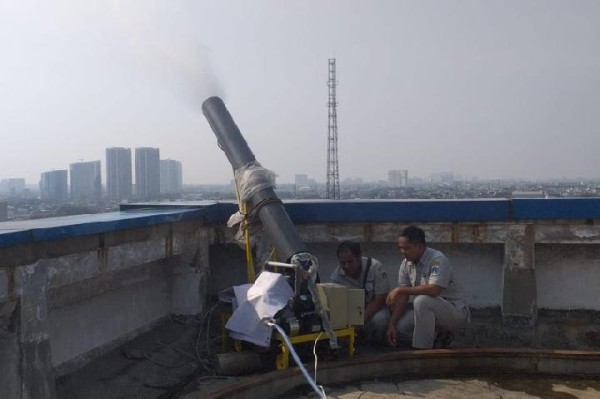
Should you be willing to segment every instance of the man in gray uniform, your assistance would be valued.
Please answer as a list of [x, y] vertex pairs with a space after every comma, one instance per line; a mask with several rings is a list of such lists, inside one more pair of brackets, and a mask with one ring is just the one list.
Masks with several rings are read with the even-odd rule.
[[364, 315], [365, 325], [363, 338], [370, 342], [379, 344], [383, 342], [389, 320], [389, 311], [385, 305], [387, 295], [390, 289], [389, 279], [380, 261], [362, 256], [360, 244], [356, 242], [344, 241], [337, 247], [337, 255], [339, 264], [331, 275], [330, 280], [335, 283], [341, 284], [350, 288], [365, 289], [365, 310]]
[[[440, 347], [446, 347], [453, 332], [463, 327], [469, 316], [469, 311], [463, 300], [452, 266], [444, 254], [426, 246], [424, 230], [414, 226], [409, 226], [403, 230], [399, 237], [398, 244], [400, 251], [405, 257], [400, 267], [399, 274], [399, 286], [391, 291], [388, 295], [386, 301], [391, 308], [391, 316], [386, 335], [388, 344], [397, 347], [398, 333], [408, 336], [412, 335], [412, 347], [416, 349], [428, 349], [433, 348], [437, 337]], [[414, 297], [413, 304], [414, 311], [408, 309], [410, 295]]]

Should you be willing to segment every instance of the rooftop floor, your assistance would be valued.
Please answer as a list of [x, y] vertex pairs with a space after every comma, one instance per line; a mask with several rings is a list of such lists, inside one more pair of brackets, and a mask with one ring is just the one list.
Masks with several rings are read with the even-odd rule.
[[[498, 377], [476, 377], [455, 379], [387, 380], [358, 382], [354, 384], [335, 387], [324, 387], [328, 399], [382, 399], [386, 398], [453, 399], [503, 399], [516, 398], [531, 399], [535, 398], [546, 399], [590, 399], [600, 397], [600, 382], [592, 378], [582, 379], [567, 377], [561, 378], [548, 376], [536, 377], [502, 376]], [[319, 397], [313, 392], [285, 395], [290, 399], [305, 399]]]
[[[265, 397], [252, 394], [245, 396], [224, 392], [236, 385], [251, 386], [269, 381], [278, 381], [282, 385], [290, 376], [300, 374], [294, 364], [287, 370], [273, 371], [274, 366], [259, 373], [246, 376], [232, 376], [214, 375], [214, 354], [222, 351], [218, 308], [214, 308], [209, 319], [171, 317], [152, 330], [118, 347], [79, 370], [57, 381], [57, 399], [177, 398], [182, 399], [210, 399], [236, 397]], [[334, 383], [323, 386], [327, 397], [343, 399], [401, 398], [600, 398], [600, 382], [595, 378], [526, 374], [444, 374], [448, 368], [440, 367], [440, 375], [433, 375], [424, 366], [417, 366], [412, 373], [387, 376], [383, 371], [377, 379], [367, 378], [354, 380], [348, 383]], [[350, 369], [350, 364], [372, 368], [378, 356], [382, 356], [381, 368], [386, 369], [394, 353], [405, 352], [407, 357], [395, 361], [408, 364], [418, 358], [439, 355], [439, 351], [419, 351], [421, 357], [406, 349], [394, 350], [387, 347], [359, 346], [353, 359], [349, 359], [344, 351], [336, 361], [318, 360], [317, 380], [330, 378], [327, 373], [334, 367]], [[290, 390], [281, 397], [293, 399], [305, 399], [318, 397], [301, 375], [290, 386]], [[578, 354], [600, 363], [600, 353], [580, 352]], [[455, 356], [460, 360], [461, 354], [446, 350], [442, 355], [441, 362]], [[310, 374], [314, 376], [314, 363], [311, 358], [306, 358], [306, 366]], [[594, 365], [588, 370], [597, 375], [599, 365]], [[459, 348], [465, 344], [458, 338], [456, 344]], [[421, 372], [424, 379], [418, 379]]]

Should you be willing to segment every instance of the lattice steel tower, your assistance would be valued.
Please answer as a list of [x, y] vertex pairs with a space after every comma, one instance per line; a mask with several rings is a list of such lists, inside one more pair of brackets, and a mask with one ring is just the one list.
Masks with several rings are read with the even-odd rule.
[[338, 140], [337, 117], [337, 112], [336, 87], [337, 83], [336, 76], [336, 59], [329, 59], [329, 75], [328, 86], [329, 90], [328, 103], [328, 143], [327, 166], [327, 171], [326, 194], [328, 199], [340, 199], [339, 173], [338, 162], [338, 155], [337, 144]]

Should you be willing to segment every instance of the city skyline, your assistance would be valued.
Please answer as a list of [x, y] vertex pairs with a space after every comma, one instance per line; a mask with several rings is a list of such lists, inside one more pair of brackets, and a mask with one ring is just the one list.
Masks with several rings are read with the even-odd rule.
[[27, 183], [24, 178], [0, 178], [0, 196], [16, 196], [37, 186], [43, 199], [61, 200], [98, 200], [106, 195], [110, 200], [155, 199], [162, 194], [177, 194], [182, 192], [182, 164], [179, 160], [167, 159], [160, 159], [160, 149], [149, 147], [135, 147], [135, 158], [133, 158], [131, 148], [117, 147], [110, 147], [105, 149], [105, 160], [85, 161], [81, 160], [69, 164], [68, 168], [40, 172], [38, 183]]
[[600, 116], [595, 109], [600, 100], [598, 43], [600, 39], [600, 3], [593, 1], [563, 2], [559, 1], [419, 2], [397, 1], [308, 1], [289, 3], [258, 0], [251, 5], [242, 1], [164, 2], [149, 0], [144, 3], [60, 0], [8, 0], [0, 4], [0, 45], [4, 61], [0, 66], [2, 150], [0, 160], [0, 179], [24, 177], [28, 184], [37, 183], [43, 170], [62, 169], [77, 160], [100, 160], [105, 147], [160, 147], [163, 157], [180, 160], [185, 166], [184, 184], [216, 184], [230, 181], [234, 175], [200, 110], [201, 102], [214, 94], [222, 97], [260, 164], [278, 174], [280, 182], [292, 182], [296, 173], [305, 173], [322, 182], [326, 179], [327, 133], [327, 59], [337, 58], [339, 179], [385, 180], [388, 170], [409, 170], [412, 176], [425, 176], [447, 170], [484, 179], [600, 178], [596, 149], [600, 146]]
[[[409, 174], [406, 180], [408, 185], [414, 185], [416, 180], [420, 184], [434, 184], [448, 182], [447, 175], [454, 176], [450, 181], [457, 182], [503, 182], [507, 183], [512, 181], [519, 182], [541, 183], [567, 181], [571, 182], [584, 181], [591, 182], [600, 181], [600, 177], [571, 176], [540, 178], [512, 177], [502, 178], [483, 178], [476, 175], [471, 175], [455, 174], [451, 171], [442, 171], [420, 176]], [[347, 176], [340, 179], [340, 184], [356, 184], [356, 182], [361, 182], [367, 184], [374, 183], [381, 184], [390, 182], [390, 177], [389, 172], [408, 172], [408, 170], [394, 170], [386, 171], [384, 175], [371, 179], [367, 179], [361, 176]], [[44, 173], [52, 172], [63, 169], [51, 169], [40, 173], [40, 177], [34, 183], [20, 177], [0, 178], [0, 183], [8, 185], [10, 181], [23, 181], [24, 187], [29, 189], [39, 187], [42, 177]], [[283, 181], [276, 173], [276, 184], [289, 185], [296, 185], [297, 175], [304, 175], [315, 184], [326, 185], [326, 178], [320, 179], [305, 173], [295, 173], [289, 181]], [[182, 180], [182, 186], [229, 186], [234, 179], [234, 175], [222, 181], [217, 181], [209, 183], [188, 183]], [[104, 173], [102, 173], [102, 188], [109, 197], [106, 170], [105, 163], [101, 162], [103, 166]], [[122, 198], [133, 198], [134, 194], [132, 193]], [[132, 191], [135, 186], [135, 180], [132, 181]], [[160, 159], [160, 161], [173, 161], [169, 159]], [[132, 162], [132, 168], [134, 168], [134, 162]]]
[[[432, 185], [454, 183], [483, 183], [487, 182], [491, 184], [498, 183], [510, 184], [512, 182], [516, 183], [541, 184], [565, 182], [575, 183], [582, 182], [592, 183], [596, 182], [600, 184], [600, 177], [585, 177], [579, 176], [551, 178], [535, 178], [511, 177], [502, 179], [498, 178], [481, 178], [477, 176], [456, 174], [450, 171], [438, 172], [423, 176], [415, 176], [410, 173], [400, 186], [391, 182], [389, 172], [409, 172], [406, 170], [390, 170], [386, 175], [373, 179], [367, 179], [360, 176], [346, 177], [340, 180], [341, 185], [349, 185], [364, 184], [387, 185], [391, 188], [400, 187], [413, 187], [423, 185]], [[7, 193], [6, 188], [13, 180], [23, 181], [23, 189], [38, 189], [45, 173], [60, 171], [62, 169], [54, 169], [40, 173], [40, 177], [37, 182], [30, 183], [23, 178], [0, 178], [0, 196]], [[321, 180], [304, 173], [298, 173], [289, 181], [283, 181], [277, 176], [275, 180], [276, 188], [283, 186], [298, 185], [298, 176], [305, 176], [310, 185], [326, 186], [326, 179]], [[182, 178], [181, 187], [222, 186], [230, 187], [234, 177], [223, 181], [210, 183], [186, 183]], [[106, 170], [103, 165], [102, 182], [102, 191], [108, 198], [115, 199], [109, 193], [109, 186], [106, 181]], [[122, 199], [135, 199], [134, 191], [135, 187], [135, 181], [133, 181], [131, 194], [119, 198]], [[172, 190], [165, 188], [164, 194], [170, 194]], [[165, 161], [174, 161], [161, 159], [161, 163]]]

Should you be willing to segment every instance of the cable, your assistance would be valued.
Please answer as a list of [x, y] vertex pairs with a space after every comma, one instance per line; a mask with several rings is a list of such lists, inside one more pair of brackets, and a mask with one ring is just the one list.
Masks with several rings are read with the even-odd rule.
[[295, 350], [293, 346], [285, 332], [282, 328], [271, 320], [271, 321], [266, 322], [267, 326], [271, 327], [276, 329], [283, 338], [285, 343], [289, 350], [294, 360], [300, 369], [302, 373], [309, 383], [315, 392], [323, 399], [327, 399], [324, 391], [322, 387], [317, 386], [315, 381], [311, 378], [306, 369], [302, 363]]
[[219, 302], [217, 302], [204, 314], [202, 318], [199, 326], [200, 326], [197, 336], [195, 347], [196, 358], [197, 357], [199, 361], [202, 361], [202, 356], [200, 356], [200, 352], [199, 349], [203, 328], [204, 322], [208, 316], [210, 321], [210, 315], [219, 304]]
[[[317, 381], [317, 373], [318, 357], [316, 351], [316, 347], [319, 340], [323, 332], [321, 331], [318, 335], [314, 342], [313, 350], [314, 360], [315, 358], [314, 373], [314, 381]], [[319, 385], [320, 388], [323, 389], [323, 387]]]
[[171, 368], [179, 368], [188, 364], [193, 363], [190, 361], [185, 361], [177, 364], [173, 364], [173, 365], [160, 362], [152, 358], [151, 356], [144, 352], [142, 352], [144, 357], [148, 360], [162, 367]]
[[[211, 346], [210, 331], [211, 317], [208, 317], [206, 332], [207, 348], [207, 352], [210, 359], [211, 353]], [[212, 309], [211, 312], [212, 314]]]
[[198, 361], [197, 357], [184, 350], [179, 348], [180, 347], [173, 346], [178, 342], [176, 341], [175, 341], [170, 344], [160, 341], [155, 341], [159, 344], [162, 345], [167, 348], [189, 357], [195, 361]]

